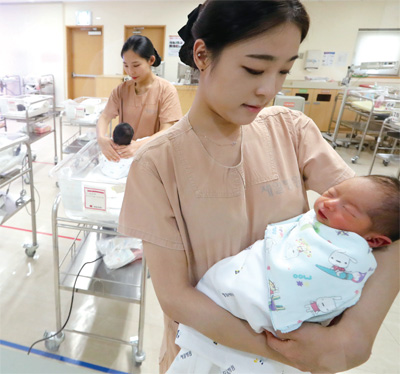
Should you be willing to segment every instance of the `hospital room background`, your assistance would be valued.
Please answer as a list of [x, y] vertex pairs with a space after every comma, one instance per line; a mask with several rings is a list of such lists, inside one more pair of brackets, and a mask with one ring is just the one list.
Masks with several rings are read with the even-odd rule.
[[[130, 34], [148, 35], [157, 47], [164, 63], [153, 72], [175, 84], [184, 114], [190, 108], [197, 86], [196, 73], [179, 62], [178, 51], [182, 42], [177, 33], [199, 1], [186, 0], [68, 1], [0, 0], [0, 369], [0, 373], [157, 373], [159, 349], [162, 337], [163, 319], [141, 252], [141, 241], [120, 237], [115, 229], [126, 180], [102, 176], [98, 173], [100, 152], [95, 140], [95, 125], [113, 88], [125, 80], [120, 53], [123, 42]], [[400, 3], [396, 0], [303, 0], [312, 20], [309, 35], [300, 47], [299, 55], [281, 91], [268, 105], [281, 105], [304, 112], [315, 121], [323, 136], [358, 175], [383, 174], [399, 177], [400, 81]], [[399, 296], [392, 306], [378, 334], [371, 357], [364, 365], [345, 372], [355, 374], [400, 373], [400, 301]], [[318, 195], [310, 191], [311, 204]], [[93, 262], [103, 254], [104, 259]]]

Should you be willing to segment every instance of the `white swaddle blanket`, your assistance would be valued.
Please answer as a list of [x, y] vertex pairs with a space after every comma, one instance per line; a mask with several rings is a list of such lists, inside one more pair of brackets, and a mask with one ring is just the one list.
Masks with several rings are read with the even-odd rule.
[[[289, 220], [268, 226], [263, 240], [259, 240], [250, 247], [236, 255], [222, 260], [209, 269], [196, 287], [219, 305], [237, 317], [246, 320], [256, 332], [260, 333], [266, 330], [288, 332], [298, 328], [304, 321], [313, 322], [329, 321], [357, 302], [366, 281], [376, 268], [376, 262], [366, 241], [360, 235], [330, 228], [318, 222], [315, 217], [315, 212], [312, 210], [307, 213]], [[168, 374], [177, 373], [290, 373], [299, 371], [274, 361], [222, 346], [187, 326], [179, 324], [176, 342], [182, 349], [169, 369]]]

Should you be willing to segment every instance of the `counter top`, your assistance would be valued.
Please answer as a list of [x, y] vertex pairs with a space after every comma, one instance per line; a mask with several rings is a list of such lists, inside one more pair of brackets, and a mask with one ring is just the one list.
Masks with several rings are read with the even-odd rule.
[[287, 80], [283, 85], [284, 88], [303, 88], [308, 89], [306, 88], [313, 89], [340, 89], [341, 87], [341, 83], [337, 81], [330, 82], [313, 80]]

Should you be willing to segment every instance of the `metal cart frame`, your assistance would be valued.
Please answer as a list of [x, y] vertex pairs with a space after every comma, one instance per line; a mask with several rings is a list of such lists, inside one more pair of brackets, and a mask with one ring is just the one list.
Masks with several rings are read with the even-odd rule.
[[[82, 133], [82, 128], [88, 127], [92, 128], [97, 126], [97, 122], [100, 116], [100, 114], [93, 122], [89, 122], [82, 118], [67, 119], [63, 122], [63, 118], [65, 115], [67, 110], [63, 110], [60, 117], [60, 139], [61, 159], [63, 159], [63, 153], [69, 154], [72, 153], [77, 153], [87, 142], [80, 140], [79, 137]], [[63, 123], [79, 127], [79, 130], [72, 136], [65, 141], [61, 140], [63, 139], [62, 133], [63, 129], [62, 128]], [[108, 98], [96, 97], [90, 97], [82, 96], [84, 97], [79, 97], [73, 100], [77, 103], [80, 103], [88, 99], [101, 99], [105, 104], [108, 100]], [[109, 126], [110, 135], [111, 137], [112, 129], [112, 122], [110, 122], [110, 128]]]
[[[359, 158], [365, 142], [367, 133], [371, 133], [378, 136], [380, 130], [384, 120], [378, 118], [384, 114], [375, 110], [375, 102], [378, 97], [382, 95], [382, 91], [369, 89], [370, 90], [345, 87], [344, 91], [338, 94], [335, 99], [335, 105], [334, 105], [328, 130], [328, 133], [323, 135], [326, 140], [330, 141], [334, 149], [339, 145], [343, 145], [347, 147], [353, 142], [353, 134], [356, 132], [361, 132], [361, 139], [358, 143], [358, 153], [351, 159], [352, 163], [356, 163]], [[371, 109], [367, 111], [365, 110], [354, 108], [352, 105], [352, 99], [365, 100], [371, 102]], [[333, 134], [330, 134], [330, 129], [337, 102], [341, 96], [342, 102], [336, 121], [335, 129]], [[341, 126], [347, 127], [352, 129], [349, 139], [338, 139], [339, 130]], [[343, 114], [346, 109], [356, 113], [357, 117], [355, 121], [342, 120]], [[370, 97], [363, 96], [364, 93], [369, 95]], [[385, 101], [389, 99], [386, 96]]]
[[[400, 163], [400, 155], [394, 153], [398, 149], [397, 145], [400, 138], [400, 119], [393, 117], [388, 117], [384, 121], [379, 134], [375, 148], [370, 168], [368, 174], [371, 175], [372, 171], [376, 158], [377, 157], [383, 159], [383, 163], [386, 167], [392, 161]], [[389, 153], [378, 153], [379, 149], [382, 149], [381, 147], [383, 140], [384, 135], [393, 139], [393, 143], [392, 147], [383, 149], [389, 150]], [[399, 169], [397, 178], [400, 178], [400, 167]]]
[[31, 205], [32, 244], [24, 244], [25, 252], [29, 257], [33, 257], [38, 247], [37, 239], [36, 216], [36, 208], [34, 192], [35, 192], [34, 185], [33, 174], [32, 155], [28, 136], [24, 136], [16, 139], [6, 146], [0, 147], [0, 151], [15, 147], [22, 144], [26, 144], [27, 152], [28, 167], [24, 167], [16, 174], [11, 172], [0, 177], [0, 189], [5, 186], [9, 185], [14, 181], [21, 177], [21, 178], [28, 177], [30, 188], [30, 196], [21, 195], [19, 199], [15, 200], [6, 195], [5, 206], [6, 214], [4, 218], [0, 221], [0, 225], [4, 224], [9, 219], [15, 214], [30, 203]]
[[[6, 113], [2, 115], [4, 119], [4, 124], [7, 129], [7, 120], [13, 120], [17, 122], [21, 122], [26, 123], [27, 128], [27, 132], [29, 139], [30, 144], [34, 143], [43, 137], [48, 135], [53, 132], [54, 136], [54, 164], [58, 164], [57, 139], [56, 118], [58, 114], [55, 110], [54, 96], [49, 95], [42, 95], [46, 97], [41, 98], [36, 101], [31, 103], [26, 109], [26, 113], [25, 117], [14, 116]], [[30, 131], [30, 125], [39, 122], [46, 120], [53, 118], [53, 130], [40, 134], [36, 134]], [[38, 115], [29, 118], [28, 110], [31, 105], [36, 104], [43, 101], [51, 101], [50, 109], [46, 113]], [[15, 96], [16, 100], [19, 96]]]
[[[107, 228], [96, 222], [58, 217], [58, 209], [61, 199], [61, 193], [55, 199], [52, 211], [53, 240], [54, 272], [56, 315], [56, 332], [45, 332], [44, 337], [50, 337], [45, 343], [47, 349], [51, 351], [57, 351], [65, 337], [62, 331], [60, 290], [72, 290], [77, 275], [82, 266], [88, 259], [93, 260], [99, 256], [96, 250], [96, 241], [101, 238], [113, 236], [123, 236], [116, 231], [117, 225], [107, 224]], [[129, 265], [111, 272], [106, 270], [103, 261], [98, 261], [84, 270], [78, 277], [75, 290], [80, 293], [136, 303], [140, 305], [138, 332], [138, 336], [126, 341], [72, 329], [63, 329], [69, 332], [78, 333], [95, 338], [130, 345], [132, 349], [133, 361], [137, 367], [145, 360], [145, 354], [143, 350], [143, 342], [145, 307], [146, 278], [147, 272], [146, 262], [143, 256], [142, 260], [137, 260]], [[58, 228], [78, 230], [75, 239], [65, 255], [60, 262], [58, 235]], [[83, 238], [79, 242], [78, 238], [79, 234], [83, 234]]]

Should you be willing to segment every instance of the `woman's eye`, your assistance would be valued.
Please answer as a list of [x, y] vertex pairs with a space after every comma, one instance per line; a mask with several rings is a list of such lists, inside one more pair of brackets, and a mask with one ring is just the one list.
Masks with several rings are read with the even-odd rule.
[[262, 69], [261, 71], [259, 70], [255, 70], [247, 67], [243, 67], [247, 72], [253, 75], [259, 75], [263, 74], [263, 73]]
[[290, 71], [288, 70], [283, 70], [285, 71], [281, 71], [280, 74], [283, 75], [289, 75], [290, 73]]

